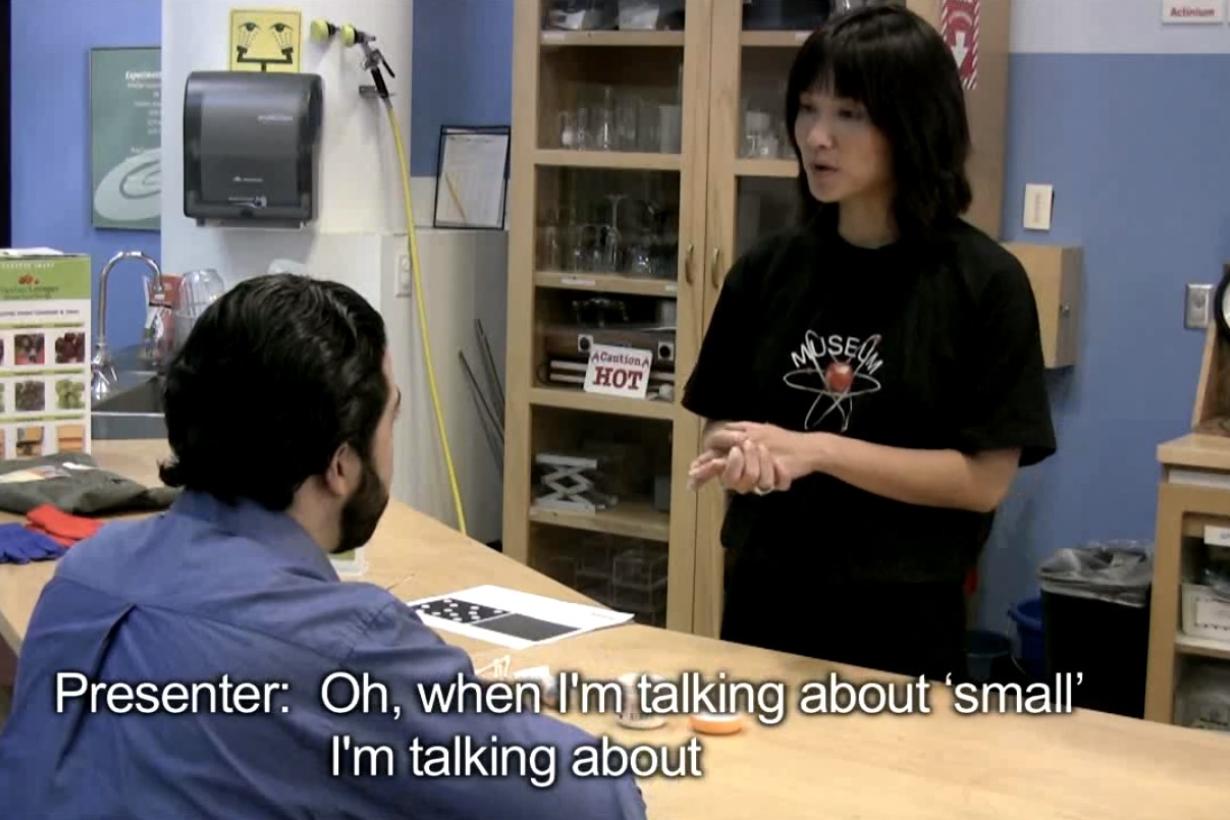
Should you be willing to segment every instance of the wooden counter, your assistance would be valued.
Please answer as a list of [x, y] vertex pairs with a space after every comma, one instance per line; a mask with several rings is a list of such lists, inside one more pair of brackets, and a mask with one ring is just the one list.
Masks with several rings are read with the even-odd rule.
[[[930, 716], [802, 716], [794, 712], [773, 729], [750, 722], [739, 736], [703, 738], [703, 779], [641, 781], [652, 816], [670, 818], [822, 817], [827, 818], [1095, 818], [1225, 818], [1230, 801], [1230, 737], [1089, 712], [1044, 717], [955, 715], [941, 686], [934, 688]], [[784, 680], [795, 703], [802, 682], [826, 679], [831, 670], [852, 681], [884, 676], [814, 660], [635, 625], [603, 631], [513, 654], [513, 669], [548, 663], [554, 672], [572, 669], [591, 679], [610, 679], [625, 671], [648, 670], [670, 677], [686, 670], [755, 681]], [[578, 601], [578, 594], [398, 503], [392, 503], [369, 548], [367, 580], [384, 585], [404, 600], [490, 582]], [[0, 630], [11, 645], [24, 634], [36, 598], [54, 566], [0, 566]], [[662, 729], [639, 733], [619, 728], [609, 715], [568, 715], [568, 720], [626, 743], [683, 745], [689, 736], [685, 718], [674, 718]], [[154, 460], [163, 451], [159, 444], [99, 442], [95, 454], [103, 465], [148, 483], [154, 480]], [[506, 651], [446, 634], [445, 640], [464, 646], [480, 665]]]

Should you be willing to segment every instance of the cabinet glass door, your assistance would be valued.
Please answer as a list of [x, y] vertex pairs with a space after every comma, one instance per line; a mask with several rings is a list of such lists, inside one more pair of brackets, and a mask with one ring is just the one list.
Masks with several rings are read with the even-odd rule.
[[[701, 294], [691, 267], [692, 251], [706, 224], [692, 189], [705, 181], [704, 155], [691, 148], [706, 132], [695, 120], [706, 104], [710, 17], [707, 0], [545, 0], [517, 5], [514, 152], [521, 146], [520, 162], [514, 162], [513, 240], [510, 248], [510, 403], [505, 502], [505, 540], [508, 553], [607, 606], [631, 612], [644, 624], [691, 629], [695, 498], [675, 476], [685, 476], [698, 424], [678, 407], [678, 383], [688, 374], [698, 341]], [[587, 366], [599, 345], [627, 349], [650, 357], [641, 395], [618, 395], [586, 388]]]

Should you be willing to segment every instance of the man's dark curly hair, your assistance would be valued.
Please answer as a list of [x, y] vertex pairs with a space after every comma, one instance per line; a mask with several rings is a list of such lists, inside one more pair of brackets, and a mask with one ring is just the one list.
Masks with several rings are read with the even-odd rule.
[[349, 444], [365, 462], [370, 463], [372, 441], [391, 389], [382, 370], [387, 338], [382, 318], [360, 295], [341, 284], [292, 275], [271, 275], [246, 280], [223, 295], [202, 314], [170, 366], [165, 385], [165, 416], [173, 458], [160, 468], [165, 484], [212, 495], [229, 503], [248, 498], [273, 511], [286, 510], [305, 479], [324, 473], [340, 445]]

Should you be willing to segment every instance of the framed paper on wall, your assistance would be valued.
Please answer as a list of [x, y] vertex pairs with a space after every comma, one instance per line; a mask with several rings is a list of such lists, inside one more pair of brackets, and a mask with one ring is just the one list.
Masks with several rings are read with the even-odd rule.
[[469, 127], [442, 126], [440, 139], [433, 225], [439, 228], [454, 228], [504, 230], [505, 212], [510, 144], [510, 128], [506, 126]]
[[92, 224], [97, 228], [158, 230], [160, 225], [161, 191], [160, 151], [161, 89], [160, 49], [156, 47], [137, 48], [97, 48], [90, 51], [90, 105]]

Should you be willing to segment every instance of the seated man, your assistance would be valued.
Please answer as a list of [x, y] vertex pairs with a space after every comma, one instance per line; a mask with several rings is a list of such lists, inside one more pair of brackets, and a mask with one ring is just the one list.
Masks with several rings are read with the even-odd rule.
[[[644, 815], [640, 793], [631, 779], [580, 779], [571, 775], [572, 752], [595, 739], [549, 716], [478, 712], [473, 700], [461, 711], [425, 713], [416, 684], [475, 680], [468, 655], [442, 642], [396, 597], [370, 584], [339, 582], [327, 555], [367, 543], [387, 504], [393, 457], [393, 424], [400, 405], [381, 317], [353, 291], [338, 284], [285, 275], [250, 279], [222, 296], [200, 319], [166, 377], [166, 419], [173, 458], [161, 467], [163, 480], [185, 491], [165, 516], [112, 524], [70, 551], [40, 598], [21, 653], [13, 712], [0, 739], [0, 815], [6, 818], [150, 817], [389, 817], [612, 818]], [[388, 688], [388, 710], [375, 697], [365, 710], [336, 715], [322, 704], [322, 681], [339, 670]], [[439, 757], [433, 769], [424, 750], [458, 743], [491, 748], [464, 777], [445, 777]], [[343, 709], [355, 695], [349, 685], [333, 680], [330, 704]], [[354, 751], [359, 746], [389, 746], [389, 758]], [[148, 683], [147, 697], [121, 687]], [[251, 682], [247, 701], [237, 695], [242, 682]], [[412, 748], [421, 749], [416, 776]]]

